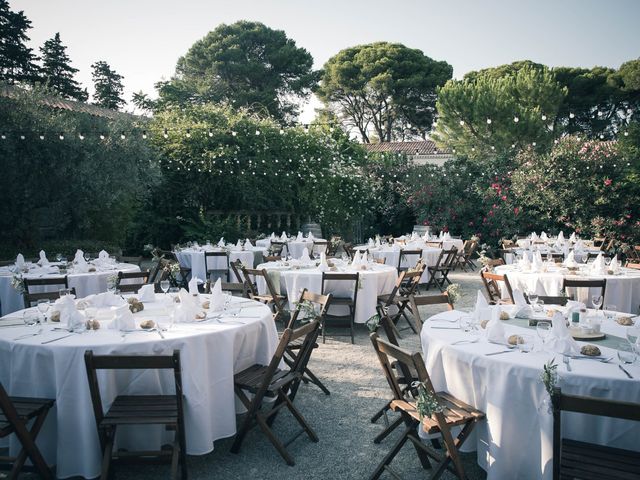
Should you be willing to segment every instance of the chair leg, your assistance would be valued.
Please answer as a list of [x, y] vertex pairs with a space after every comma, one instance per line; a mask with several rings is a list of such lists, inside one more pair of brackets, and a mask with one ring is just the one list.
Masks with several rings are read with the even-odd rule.
[[370, 419], [371, 423], [376, 423], [386, 412], [390, 410], [390, 403], [392, 402], [387, 402], [387, 404], [377, 412]]
[[109, 430], [106, 434], [106, 441], [103, 453], [102, 466], [100, 480], [108, 480], [111, 474], [110, 469], [113, 450], [114, 444], [115, 433], [116, 429], [114, 428]]
[[289, 466], [294, 466], [295, 462], [291, 456], [287, 451], [285, 447], [275, 435], [264, 419], [262, 415], [258, 413], [256, 416], [257, 423], [274, 446]]
[[431, 479], [437, 480], [444, 472], [448, 467], [449, 463], [453, 462], [455, 471], [459, 479], [464, 480], [467, 478], [460, 458], [458, 454], [460, 448], [475, 426], [475, 422], [473, 421], [466, 424], [458, 435], [454, 441], [449, 431], [447, 436], [443, 435], [443, 438], [446, 448], [445, 456], [443, 460], [433, 473]]
[[384, 458], [378, 466], [374, 472], [369, 478], [371, 480], [377, 480], [381, 475], [384, 471], [386, 467], [390, 464], [393, 459], [402, 448], [406, 442], [410, 433], [415, 428], [413, 425], [405, 429], [401, 436], [395, 444], [391, 450]]
[[30, 431], [28, 431], [25, 424], [21, 422], [14, 426], [14, 430], [22, 447], [20, 452], [14, 462], [12, 470], [10, 474], [10, 478], [17, 478], [27, 458], [29, 458], [41, 477], [48, 480], [54, 478], [51, 470], [42, 456], [35, 442], [38, 434], [50, 409], [46, 408], [37, 416]]
[[403, 423], [403, 419], [400, 417], [386, 427], [385, 428], [379, 435], [374, 438], [374, 443], [377, 444], [381, 443], [384, 439], [396, 429], [399, 425]]
[[285, 393], [280, 392], [280, 394], [283, 398], [283, 400], [292, 414], [303, 428], [311, 440], [316, 443], [319, 441], [317, 434], [315, 432], [307, 422], [298, 409], [294, 405]]
[[308, 379], [308, 381], [314, 384], [320, 388], [325, 394], [326, 395], [330, 395], [330, 392], [322, 382], [307, 368], [305, 368], [305, 372], [304, 373], [305, 375]]

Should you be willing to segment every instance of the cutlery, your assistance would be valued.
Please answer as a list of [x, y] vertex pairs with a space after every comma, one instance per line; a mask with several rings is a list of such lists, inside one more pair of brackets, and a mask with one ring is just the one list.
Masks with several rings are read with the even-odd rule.
[[565, 365], [567, 369], [567, 371], [571, 372], [572, 370], [570, 363], [570, 359], [567, 355], [563, 356], [563, 362]]
[[624, 372], [629, 379], [633, 379], [634, 378], [622, 365], [618, 364], [618, 366], [622, 372]]
[[479, 338], [475, 338], [477, 339], [467, 340], [460, 340], [452, 343], [451, 345], [468, 344], [475, 343], [479, 341]]
[[432, 326], [429, 328], [434, 329], [446, 329], [457, 330], [461, 330], [457, 327], [439, 326]]
[[506, 350], [495, 352], [485, 354], [485, 356], [491, 356], [500, 354], [507, 353], [515, 351], [516, 350], [510, 349], [508, 350]]
[[42, 333], [43, 329], [39, 329], [38, 331], [34, 333], [30, 333], [23, 335], [17, 337], [12, 340], [15, 341], [16, 341], [32, 337], [39, 335]]
[[69, 333], [69, 334], [59, 337], [49, 340], [41, 342], [41, 344], [47, 344], [52, 343], [57, 341], [74, 335], [74, 333]]

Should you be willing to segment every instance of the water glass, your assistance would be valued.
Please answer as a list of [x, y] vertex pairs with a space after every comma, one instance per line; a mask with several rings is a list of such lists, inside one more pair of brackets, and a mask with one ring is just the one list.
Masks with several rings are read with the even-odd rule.
[[604, 306], [606, 319], [610, 321], [614, 321], [616, 317], [617, 307], [616, 305], [608, 304]]
[[170, 284], [169, 280], [162, 280], [160, 283], [160, 287], [165, 294], [169, 291], [170, 285]]
[[180, 290], [178, 287], [170, 287], [168, 291], [171, 298], [174, 303], [177, 303], [178, 295], [178, 294]]
[[526, 334], [522, 334], [521, 337], [522, 341], [518, 343], [517, 347], [518, 347], [519, 351], [523, 353], [528, 353], [532, 351], [533, 349], [534, 342], [534, 338], [532, 335]]
[[39, 316], [36, 312], [27, 310], [23, 314], [23, 321], [25, 325], [29, 326], [33, 326], [39, 323]]
[[633, 345], [637, 346], [638, 344], [638, 339], [640, 336], [640, 328], [636, 327], [629, 327], [626, 331], [626, 337], [632, 346]]
[[627, 342], [620, 342], [617, 347], [617, 353], [619, 361], [623, 364], [631, 364], [635, 362], [637, 355], [634, 346]]
[[603, 299], [602, 295], [593, 295], [591, 298], [592, 303], [593, 307], [597, 310], [599, 310], [603, 303]]
[[46, 314], [49, 309], [50, 305], [50, 301], [47, 299], [41, 299], [37, 301], [37, 307], [41, 314], [42, 313], [43, 322], [44, 324], [47, 320]]
[[536, 327], [536, 331], [538, 336], [542, 342], [543, 350], [546, 343], [546, 341], [549, 336], [551, 332], [551, 323], [546, 321], [538, 321]]
[[61, 262], [63, 257], [64, 256], [60, 253], [57, 253], [55, 256], [57, 262]]
[[460, 329], [467, 333], [469, 332], [473, 332], [476, 330], [476, 326], [473, 317], [470, 315], [466, 315], [461, 317], [460, 316], [459, 323]]

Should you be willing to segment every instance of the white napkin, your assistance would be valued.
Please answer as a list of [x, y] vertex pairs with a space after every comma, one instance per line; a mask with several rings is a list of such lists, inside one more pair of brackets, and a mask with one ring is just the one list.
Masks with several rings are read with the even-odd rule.
[[369, 238], [368, 241], [368, 246], [371, 247], [375, 246], [375, 240], [374, 242], [373, 238]]
[[516, 307], [515, 312], [515, 316], [525, 317], [529, 317], [533, 313], [532, 309], [528, 303], [527, 303], [523, 293], [520, 289], [514, 288], [512, 293], [513, 293], [514, 300]]
[[477, 323], [481, 321], [483, 316], [490, 310], [488, 303], [483, 294], [481, 290], [478, 290], [477, 294], [477, 298], [473, 313], [473, 316]]
[[575, 243], [577, 240], [575, 232], [573, 232], [570, 237], [570, 242]]
[[225, 243], [224, 237], [221, 237], [217, 244], [218, 247], [224, 248], [226, 244]]
[[500, 319], [500, 313], [501, 311], [499, 307], [493, 306], [491, 314], [491, 319], [488, 323], [486, 328], [486, 332], [487, 338], [490, 342], [505, 344], [505, 331]]
[[42, 266], [46, 266], [50, 263], [47, 258], [44, 250], [41, 250], [39, 253], [39, 258], [38, 265]]
[[599, 253], [597, 257], [591, 266], [591, 272], [596, 275], [602, 275], [606, 274], [606, 267], [602, 253]]
[[395, 252], [395, 251], [399, 251], [401, 249], [399, 245], [397, 243], [393, 243], [390, 248], [391, 248], [391, 250]]
[[303, 262], [310, 262], [310, 257], [309, 253], [308, 248], [305, 247], [302, 252], [300, 259]]
[[101, 294], [90, 295], [83, 298], [82, 301], [92, 306], [97, 308], [113, 306], [120, 306], [127, 303], [122, 297], [113, 293], [109, 292], [99, 293]]
[[377, 236], [375, 240], [374, 245], [375, 247], [379, 247], [381, 246], [381, 242], [379, 237]]
[[82, 250], [78, 249], [75, 254], [74, 259], [74, 263], [75, 263], [79, 265], [86, 264], [86, 260], [84, 258], [84, 253]]
[[250, 248], [254, 246], [248, 237], [247, 239], [246, 237], [244, 245], [246, 249], [247, 248]]
[[440, 231], [439, 234], [439, 239], [443, 239], [444, 235], [444, 231]]
[[224, 305], [224, 296], [222, 290], [221, 283], [221, 279], [218, 279], [211, 290], [210, 305], [210, 311], [217, 311], [222, 309]]
[[538, 240], [539, 237], [538, 236], [536, 232], [534, 232], [531, 234], [531, 238], [532, 242]]
[[138, 293], [138, 297], [141, 302], [155, 302], [156, 299], [155, 294], [155, 286], [151, 284], [147, 284], [149, 285], [144, 285], [139, 289]]
[[198, 295], [199, 291], [198, 286], [200, 282], [200, 278], [194, 277], [189, 281], [188, 286], [189, 290], [189, 294], [194, 295]]
[[52, 310], [60, 312], [60, 324], [65, 325], [68, 330], [71, 330], [85, 323], [85, 318], [83, 314], [79, 312], [76, 306], [74, 296], [72, 295], [64, 295], [55, 301]]
[[527, 271], [531, 270], [531, 263], [529, 259], [528, 251], [524, 251], [523, 254], [523, 258], [519, 261], [519, 265], [522, 271]]
[[325, 252], [321, 252], [320, 255], [320, 262], [318, 266], [318, 270], [323, 272], [328, 271], [330, 267], [329, 266], [326, 259], [326, 255]]
[[359, 250], [356, 250], [353, 258], [351, 264], [353, 266], [357, 266], [360, 264], [361, 260], [361, 255]]
[[561, 230], [558, 235], [557, 239], [560, 241], [564, 242], [565, 239], [563, 231]]
[[577, 263], [575, 259], [574, 251], [570, 251], [568, 255], [565, 259], [564, 264], [566, 267], [570, 267], [573, 268], [577, 266]]
[[297, 238], [296, 236], [296, 241], [301, 242], [299, 241], [303, 241], [304, 238], [302, 232], [298, 231]]
[[195, 321], [198, 314], [203, 310], [199, 304], [198, 305], [197, 297], [190, 294], [185, 289], [181, 289], [178, 294], [180, 300], [180, 304], [176, 309], [176, 322], [181, 323], [187, 323]]
[[238, 239], [236, 244], [235, 247], [235, 248], [239, 250], [242, 249], [242, 240], [240, 239]]
[[285, 242], [286, 242], [288, 237], [287, 236], [286, 232], [284, 231], [283, 230], [281, 237], [280, 236], [280, 241]]
[[556, 312], [552, 319], [552, 327], [549, 339], [547, 340], [549, 348], [553, 351], [564, 354], [574, 354], [579, 352], [578, 346], [574, 339], [571, 336], [566, 324], [565, 318], [561, 312]]
[[585, 249], [584, 242], [580, 239], [578, 239], [574, 246], [574, 251], [576, 251], [576, 253], [580, 253], [584, 251]]
[[531, 271], [536, 272], [538, 272], [542, 270], [542, 262], [541, 255], [539, 251], [533, 253], [533, 259], [531, 263]]
[[443, 240], [451, 240], [451, 236], [449, 232], [445, 232], [444, 237], [443, 235]]
[[411, 241], [415, 241], [419, 239], [418, 235], [414, 232], [412, 232], [411, 237]]
[[19, 253], [17, 256], [16, 261], [16, 265], [19, 269], [23, 269], [25, 266], [25, 260], [23, 254]]
[[617, 273], [620, 267], [620, 263], [617, 257], [617, 255], [615, 255], [611, 261], [609, 267], [609, 269], [613, 271], [615, 273]]
[[547, 236], [546, 232], [542, 231], [540, 235], [540, 239], [545, 242], [548, 241], [548, 234]]
[[132, 313], [129, 308], [129, 304], [127, 304], [111, 309], [115, 312], [115, 317], [109, 326], [109, 328], [121, 331], [128, 331], [135, 330], [135, 321]]
[[276, 240], [276, 236], [274, 232], [272, 232], [270, 236], [270, 240]]
[[561, 251], [564, 249], [565, 243], [564, 239], [561, 239], [560, 236], [559, 236], [554, 244], [554, 248], [555, 248], [560, 251]]
[[104, 263], [109, 261], [109, 255], [107, 251], [103, 250], [101, 250], [98, 255], [98, 259], [100, 263]]
[[308, 237], [308, 239], [313, 241], [315, 237], [314, 236], [312, 232], [308, 232], [307, 239]]

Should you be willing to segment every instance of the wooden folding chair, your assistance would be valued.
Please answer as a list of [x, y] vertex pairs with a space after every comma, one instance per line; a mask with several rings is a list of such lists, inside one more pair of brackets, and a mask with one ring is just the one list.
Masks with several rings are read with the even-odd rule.
[[[538, 295], [538, 300], [543, 301], [545, 305], [555, 305], [566, 306], [568, 298], [565, 296], [558, 296]], [[525, 294], [526, 303], [530, 303], [528, 295]]]
[[445, 290], [445, 284], [451, 284], [451, 282], [448, 278], [448, 274], [453, 268], [455, 264], [457, 255], [457, 247], [453, 247], [448, 250], [442, 250], [435, 265], [426, 267], [429, 273], [429, 280], [426, 286], [427, 291], [432, 285], [438, 287], [441, 292]]
[[[43, 278], [23, 278], [24, 286], [24, 303], [26, 308], [30, 307], [39, 300], [55, 300], [60, 298], [60, 290], [68, 290], [68, 276], [63, 277]], [[56, 287], [54, 291], [33, 293], [32, 291], [32, 287]], [[75, 288], [71, 289], [71, 293], [75, 295]]]
[[282, 257], [277, 255], [266, 255], [263, 257], [265, 263], [270, 262], [274, 262], [282, 260]]
[[[422, 249], [401, 249], [400, 252], [397, 268], [398, 272], [411, 270], [416, 268], [417, 263], [422, 260]], [[412, 259], [409, 257], [417, 257], [414, 264], [412, 266], [411, 263]], [[403, 261], [409, 264], [408, 266], [402, 266]]]
[[[242, 265], [241, 270], [245, 279], [245, 285], [247, 289], [249, 298], [259, 301], [267, 305], [272, 310], [274, 322], [282, 320], [286, 323], [287, 319], [286, 297], [279, 294], [266, 269], [250, 269]], [[256, 281], [258, 277], [262, 278], [266, 285], [268, 291], [264, 294], [259, 294]]]
[[358, 273], [339, 273], [323, 272], [322, 277], [322, 285], [321, 290], [323, 295], [327, 295], [326, 288], [326, 282], [353, 282], [353, 295], [339, 296], [332, 294], [331, 299], [331, 307], [337, 307], [348, 308], [350, 314], [344, 315], [332, 315], [328, 307], [322, 318], [322, 323], [321, 327], [322, 333], [322, 340], [325, 344], [327, 323], [330, 322], [335, 326], [344, 326], [345, 322], [349, 330], [352, 344], [354, 344], [354, 329], [355, 315], [360, 278]]
[[640, 270], [640, 263], [635, 263], [627, 262], [625, 266], [627, 268], [635, 269]]
[[598, 398], [563, 394], [558, 387], [552, 392], [553, 418], [553, 480], [570, 479], [587, 479], [604, 478], [611, 479], [640, 480], [640, 458], [638, 452], [563, 438], [561, 421], [563, 412], [571, 412], [594, 416], [598, 416], [635, 421], [640, 421], [640, 404], [615, 401]]
[[[230, 268], [229, 257], [229, 253], [225, 251], [208, 251], [204, 252], [205, 268], [207, 279], [201, 279], [204, 280], [216, 280], [219, 278], [224, 282], [229, 281], [229, 274]], [[224, 267], [222, 268], [216, 268], [215, 264], [218, 259], [222, 259]]]
[[[388, 383], [392, 391], [394, 399], [391, 403], [391, 409], [399, 413], [406, 428], [391, 450], [384, 458], [370, 477], [371, 480], [379, 478], [383, 472], [388, 471], [396, 478], [400, 478], [390, 465], [408, 439], [412, 442], [423, 468], [431, 468], [429, 456], [440, 463], [432, 471], [430, 478], [435, 480], [441, 477], [445, 470], [449, 470], [462, 480], [466, 478], [459, 451], [478, 421], [484, 418], [485, 414], [445, 392], [436, 392], [427, 373], [421, 354], [408, 352], [380, 338], [375, 332], [370, 337]], [[419, 388], [424, 388], [428, 394], [439, 403], [441, 411], [432, 413], [430, 417], [421, 418], [417, 411], [415, 398]], [[444, 445], [443, 452], [439, 452], [422, 442], [416, 430], [420, 425], [427, 434], [439, 434]], [[402, 388], [397, 378], [412, 370], [417, 373], [418, 382], [413, 383], [409, 389]], [[451, 427], [462, 427], [460, 433], [454, 438], [451, 431]], [[400, 368], [393, 368], [389, 359], [393, 359]]]
[[[406, 314], [406, 310], [409, 306], [411, 299], [416, 292], [421, 278], [424, 271], [424, 265], [422, 264], [419, 270], [401, 272], [396, 284], [398, 286], [388, 295], [382, 295], [378, 296], [378, 311], [383, 313], [388, 312], [391, 306], [395, 306], [398, 311], [391, 316], [394, 325], [396, 329], [400, 319], [404, 318], [411, 330], [415, 333], [419, 331]], [[397, 334], [400, 334], [399, 330], [395, 330]]]
[[[10, 468], [9, 479], [17, 479], [27, 459], [32, 462], [34, 470], [44, 479], [54, 480], [55, 476], [42, 456], [36, 444], [37, 437], [49, 411], [53, 407], [55, 400], [51, 399], [19, 397], [10, 397], [0, 381], [0, 438], [15, 434], [22, 447], [17, 457], [0, 457], [0, 467], [5, 466]], [[33, 424], [29, 430], [28, 425], [33, 419]]]
[[328, 241], [326, 240], [315, 240], [314, 239], [312, 248], [310, 254], [311, 252], [311, 258], [319, 258], [321, 253], [325, 253], [325, 255], [326, 255], [328, 247]]
[[140, 256], [126, 256], [118, 255], [117, 257], [117, 261], [121, 263], [126, 263], [136, 265], [140, 268], [144, 257]]
[[355, 251], [353, 247], [352, 243], [344, 243], [343, 245], [343, 249], [345, 253], [349, 256], [350, 260], [353, 260], [355, 255]]
[[433, 248], [437, 248], [442, 249], [443, 245], [443, 242], [439, 241], [427, 241], [426, 244], [426, 246]]
[[[489, 298], [489, 303], [493, 305], [500, 304], [514, 304], [515, 302], [513, 296], [512, 288], [506, 275], [501, 275], [491, 272], [485, 267], [480, 272], [481, 277]], [[501, 283], [503, 283], [508, 294], [509, 298], [504, 300], [502, 297], [502, 290], [500, 286]]]
[[[568, 288], [588, 288], [586, 289], [595, 288], [600, 288], [600, 294], [603, 300], [599, 308], [602, 309], [604, 305], [604, 300], [606, 289], [606, 279], [582, 279], [566, 278], [566, 276], [563, 280], [563, 285], [562, 289], [565, 293], [570, 299], [575, 299], [578, 297], [575, 295], [571, 295], [567, 289]], [[589, 296], [587, 304], [587, 306], [590, 302], [590, 294]], [[575, 293], [577, 294], [577, 290]]]
[[454, 306], [446, 290], [444, 293], [433, 295], [411, 295], [409, 298], [409, 307], [415, 322], [418, 333], [422, 330], [423, 322], [418, 309], [419, 306], [436, 305], [441, 305], [439, 304], [447, 305], [448, 310], [453, 310]]
[[[111, 475], [111, 461], [127, 463], [136, 457], [143, 461], [171, 461], [171, 479], [177, 478], [179, 464], [182, 479], [187, 480], [186, 447], [183, 407], [183, 392], [181, 378], [180, 352], [176, 349], [171, 356], [151, 355], [110, 355], [98, 356], [89, 350], [85, 352], [85, 363], [96, 424], [103, 456], [100, 480], [107, 480]], [[144, 369], [173, 370], [175, 395], [117, 395], [108, 411], [104, 412], [96, 370], [142, 370]], [[175, 431], [174, 442], [171, 450], [149, 451], [113, 451], [117, 428], [122, 425], [164, 425], [167, 431]]]
[[282, 256], [287, 243], [288, 242], [276, 241], [272, 240], [268, 251], [269, 255], [274, 256]]
[[471, 257], [476, 253], [478, 242], [474, 240], [466, 240], [464, 243], [463, 249], [457, 254], [455, 268], [461, 267], [464, 272], [468, 266], [472, 271], [477, 267], [477, 266]]
[[[122, 293], [137, 293], [141, 287], [149, 283], [150, 275], [150, 271], [132, 272], [125, 272], [119, 271], [117, 280], [116, 287]], [[129, 283], [123, 283], [122, 284], [123, 280], [136, 280], [135, 282]]]
[[[238, 453], [246, 434], [257, 424], [289, 466], [295, 465], [294, 460], [285, 447], [301, 434], [305, 432], [313, 442], [318, 442], [318, 437], [293, 402], [298, 388], [319, 332], [320, 323], [317, 319], [297, 329], [285, 328], [272, 359], [268, 365], [256, 364], [233, 376], [235, 393], [247, 410], [231, 448], [231, 453]], [[283, 408], [287, 408], [302, 428], [292, 439], [283, 444], [272, 429], [274, 418]], [[296, 341], [301, 341], [301, 347], [288, 369], [281, 370], [279, 367], [290, 344]], [[275, 398], [275, 401], [267, 402], [265, 398]]]
[[602, 249], [605, 245], [606, 241], [606, 237], [594, 237], [593, 240], [593, 245], [595, 248], [599, 248]]

